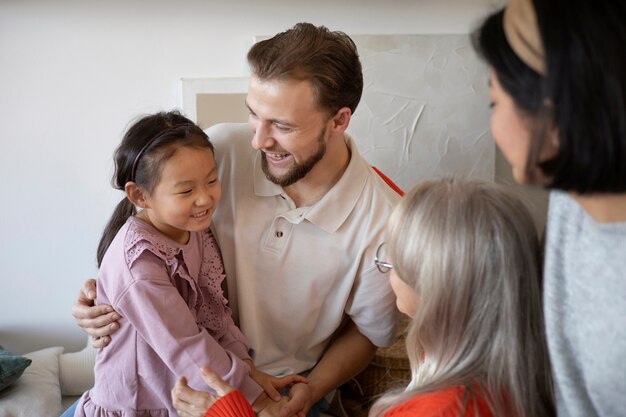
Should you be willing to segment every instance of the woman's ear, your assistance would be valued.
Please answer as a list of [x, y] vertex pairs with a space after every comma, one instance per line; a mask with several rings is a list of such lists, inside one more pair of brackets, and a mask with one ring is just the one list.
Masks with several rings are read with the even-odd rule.
[[541, 162], [549, 160], [555, 157], [558, 153], [560, 146], [560, 130], [553, 120], [554, 108], [551, 100], [547, 99], [544, 101], [544, 105], [551, 116], [551, 120], [545, 132], [546, 136], [538, 155], [538, 161]]
[[551, 159], [557, 156], [559, 150], [560, 144], [560, 132], [558, 127], [554, 123], [550, 123], [550, 125], [547, 129], [545, 139], [539, 152], [538, 159], [540, 163]]
[[139, 187], [135, 182], [130, 181], [125, 184], [124, 191], [129, 201], [134, 205], [142, 209], [149, 208], [148, 200], [144, 192]]

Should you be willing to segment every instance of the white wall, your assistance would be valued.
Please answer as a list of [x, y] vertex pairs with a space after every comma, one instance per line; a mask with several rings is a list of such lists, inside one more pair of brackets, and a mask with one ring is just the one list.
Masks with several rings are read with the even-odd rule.
[[274, 34], [304, 20], [353, 34], [468, 33], [485, 14], [503, 2], [499, 0], [336, 0], [298, 1], [293, 0], [169, 1], [5, 1], [0, 2], [0, 199], [0, 344], [19, 353], [54, 344], [73, 350], [83, 346], [85, 338], [72, 319], [69, 311], [79, 287], [86, 278], [95, 276], [95, 249], [103, 227], [120, 196], [109, 184], [112, 169], [111, 156], [129, 120], [137, 114], [180, 106], [180, 77], [247, 76], [245, 56], [254, 35]]

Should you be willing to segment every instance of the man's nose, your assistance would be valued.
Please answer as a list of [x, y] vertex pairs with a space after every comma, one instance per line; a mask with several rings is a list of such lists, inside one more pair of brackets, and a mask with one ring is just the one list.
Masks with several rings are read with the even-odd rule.
[[255, 123], [251, 123], [250, 126], [254, 135], [252, 140], [252, 144], [253, 148], [258, 150], [271, 147], [273, 143], [273, 139], [271, 133], [271, 123], [264, 122], [256, 120]]

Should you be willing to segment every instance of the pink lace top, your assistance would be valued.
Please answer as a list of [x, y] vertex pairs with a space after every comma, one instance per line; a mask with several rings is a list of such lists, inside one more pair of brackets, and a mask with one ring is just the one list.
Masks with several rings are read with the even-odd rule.
[[249, 368], [242, 359], [248, 358], [246, 339], [234, 323], [221, 288], [225, 275], [217, 242], [209, 230], [191, 234], [188, 243], [183, 245], [169, 239], [142, 221], [132, 217], [120, 230], [106, 253], [98, 277], [98, 293], [97, 304], [111, 304], [122, 317], [119, 330], [113, 335], [110, 345], [99, 351], [96, 360], [94, 388], [84, 394], [77, 408], [76, 416], [127, 417], [176, 415], [171, 402], [170, 392], [177, 378], [184, 375], [193, 389], [208, 390], [200, 375], [199, 366], [209, 365], [219, 373], [232, 385], [239, 387], [248, 401], [253, 402], [261, 392], [261, 388], [249, 377]]
[[[158, 232], [145, 225], [147, 227], [129, 228], [124, 244], [124, 248], [127, 265], [132, 266], [144, 251], [149, 251], [162, 260], [168, 266], [172, 283], [176, 286], [192, 312], [198, 325], [207, 329], [213, 337], [218, 338], [225, 334], [231, 313], [223, 294], [221, 284], [225, 277], [221, 256], [217, 243], [209, 229], [199, 233], [190, 234], [190, 242], [199, 240], [200, 245], [181, 245], [168, 239], [164, 239]], [[185, 263], [185, 250], [201, 248], [202, 260], [197, 278], [191, 277], [189, 269]], [[187, 253], [188, 258], [196, 254]], [[144, 223], [137, 219], [135, 221]]]

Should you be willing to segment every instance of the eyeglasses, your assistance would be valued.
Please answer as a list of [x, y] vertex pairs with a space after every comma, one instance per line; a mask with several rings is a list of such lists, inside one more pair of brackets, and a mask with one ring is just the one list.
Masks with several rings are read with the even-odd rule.
[[381, 273], [386, 273], [393, 269], [393, 265], [386, 261], [388, 254], [387, 252], [388, 248], [388, 243], [386, 242], [381, 243], [376, 252], [375, 259], [374, 261], [377, 268]]

